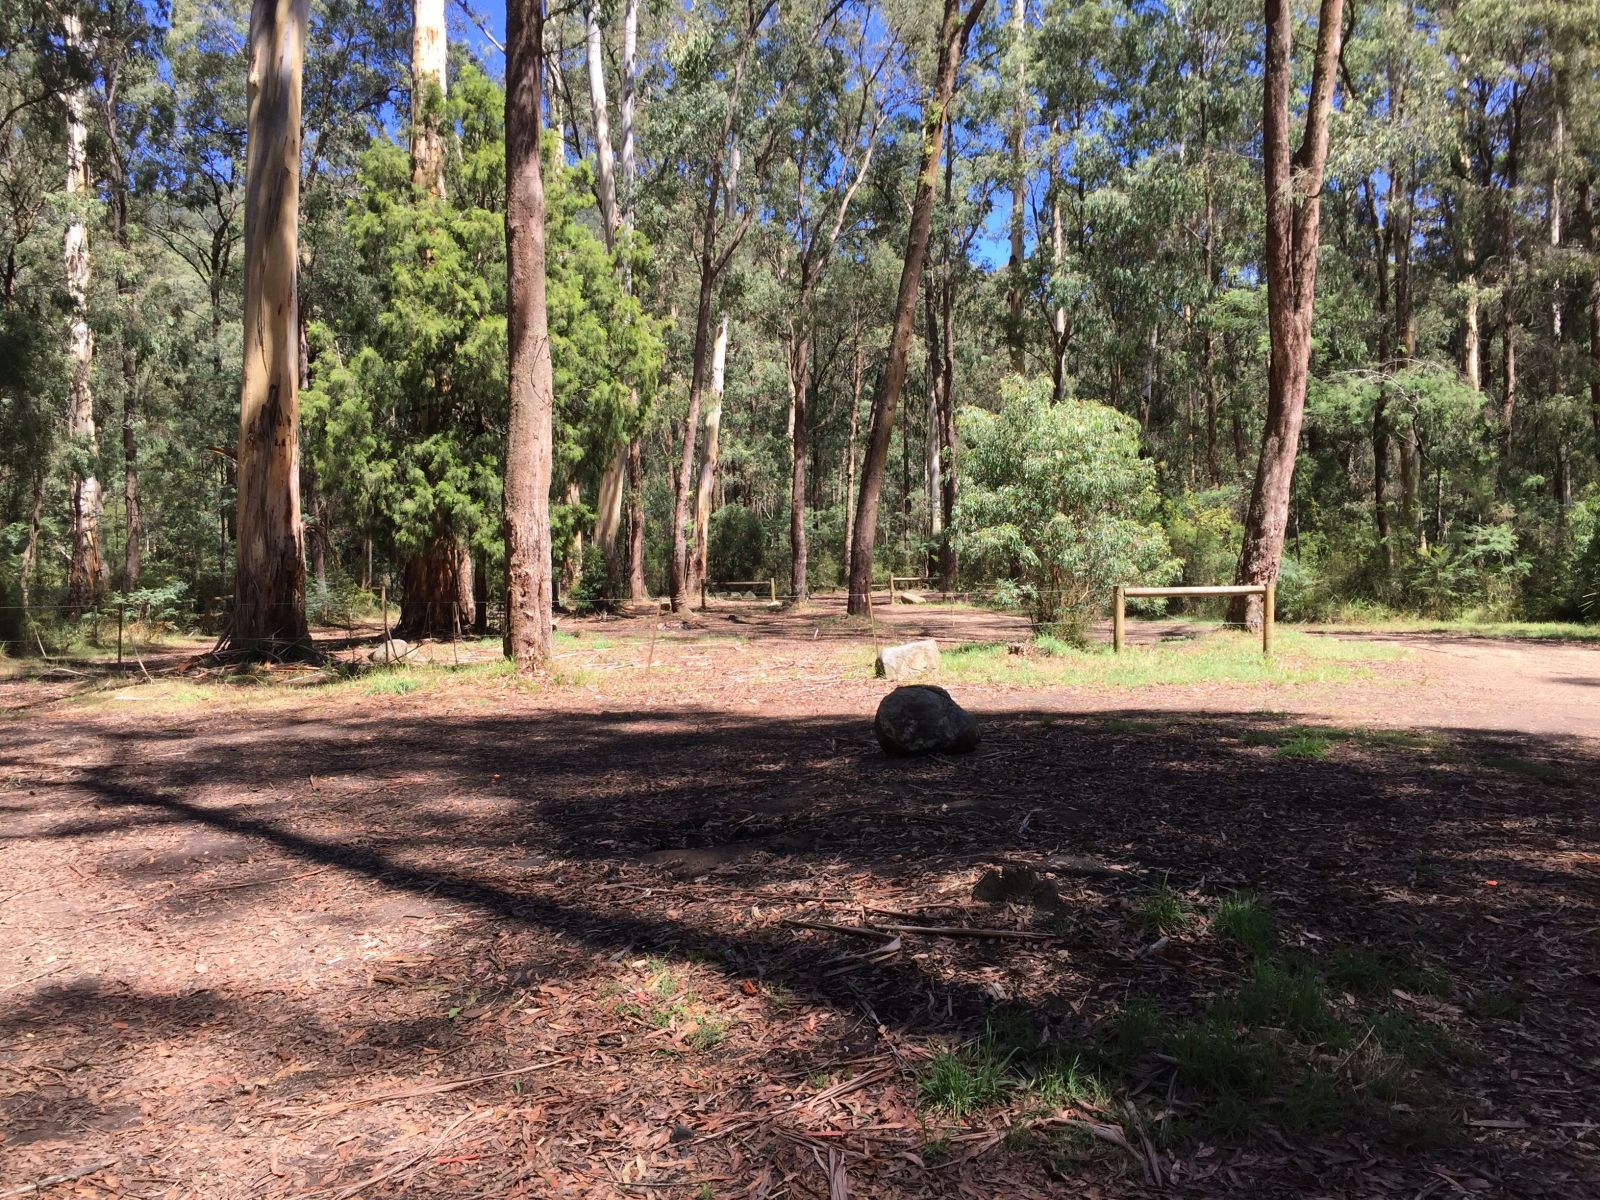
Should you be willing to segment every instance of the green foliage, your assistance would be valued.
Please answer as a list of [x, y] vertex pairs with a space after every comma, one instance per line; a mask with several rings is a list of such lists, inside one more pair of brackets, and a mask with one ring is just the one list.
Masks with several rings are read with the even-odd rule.
[[1106, 406], [1074, 400], [1052, 405], [1046, 382], [1008, 379], [999, 413], [968, 407], [960, 413], [960, 430], [966, 450], [961, 460], [962, 489], [955, 513], [955, 531], [961, 551], [993, 577], [1008, 580], [1038, 626], [1078, 641], [1116, 583], [1156, 583], [1171, 578], [1177, 569], [1164, 534], [1155, 520], [1158, 503], [1153, 465], [1139, 456], [1137, 424]]
[[712, 515], [709, 533], [708, 562], [712, 580], [754, 580], [767, 570], [767, 531], [758, 515], [741, 504], [724, 505]]
[[[455, 150], [448, 157], [447, 199], [425, 195], [413, 185], [406, 152], [381, 135], [360, 158], [360, 197], [350, 208], [346, 233], [362, 269], [347, 281], [353, 293], [331, 322], [310, 330], [315, 367], [302, 403], [310, 459], [323, 486], [336, 489], [353, 511], [347, 515], [406, 558], [440, 536], [456, 537], [494, 555], [500, 544], [500, 485], [506, 391], [503, 94], [481, 71], [467, 65], [445, 103]], [[595, 471], [644, 420], [637, 396], [652, 392], [662, 353], [658, 328], [621, 284], [616, 260], [579, 218], [586, 178], [551, 156], [545, 165], [548, 304], [556, 387], [556, 477]], [[553, 513], [557, 558], [576, 530], [593, 521], [591, 509]], [[636, 242], [626, 252], [638, 263], [643, 250]], [[376, 304], [363, 303], [364, 288], [373, 288]]]

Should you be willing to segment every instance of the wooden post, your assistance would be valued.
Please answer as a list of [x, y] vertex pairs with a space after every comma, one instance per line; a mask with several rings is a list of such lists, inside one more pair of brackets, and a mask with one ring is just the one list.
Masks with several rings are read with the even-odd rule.
[[1113, 647], [1115, 653], [1120, 653], [1124, 647], [1125, 625], [1125, 589], [1123, 585], [1116, 585], [1114, 589], [1113, 624]]
[[117, 651], [117, 664], [120, 668], [123, 663], [123, 635], [125, 604], [118, 604]]
[[[895, 601], [895, 578], [891, 572], [888, 578], [888, 587], [891, 609]], [[869, 594], [870, 592], [870, 582], [869, 584]]]
[[774, 603], [777, 601], [776, 588], [776, 582], [775, 577], [769, 577], [769, 600]]
[[1263, 654], [1269, 656], [1272, 652], [1272, 644], [1275, 620], [1275, 581], [1270, 581], [1265, 584], [1264, 591], [1262, 630], [1262, 638]]
[[382, 612], [383, 638], [383, 643], [386, 648], [384, 658], [386, 662], [392, 661], [392, 652], [387, 650], [390, 644], [390, 637], [388, 628], [387, 611], [386, 582], [380, 585], [380, 600]]

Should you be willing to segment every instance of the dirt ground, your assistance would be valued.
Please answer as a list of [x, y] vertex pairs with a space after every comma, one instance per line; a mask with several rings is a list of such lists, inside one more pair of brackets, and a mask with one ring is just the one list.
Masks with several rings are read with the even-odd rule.
[[[1422, 634], [1384, 635], [1408, 653], [1341, 682], [1113, 688], [949, 684], [984, 727], [975, 755], [905, 761], [881, 755], [870, 724], [887, 684], [869, 677], [872, 639], [1019, 640], [1025, 628], [1000, 614], [916, 606], [881, 612], [874, 631], [823, 605], [804, 614], [728, 605], [704, 617], [565, 622], [557, 682], [529, 688], [487, 671], [405, 692], [367, 683], [183, 681], [184, 647], [149, 656], [110, 685], [90, 666], [0, 683], [0, 1193], [122, 1197], [1180, 1197], [1600, 1196], [1600, 812], [1600, 648]], [[1430, 995], [1396, 985], [1381, 1002], [1458, 1047], [1431, 1068], [1435, 1091], [1390, 1102], [1445, 1129], [1423, 1144], [1352, 1126], [1287, 1133], [1274, 1097], [1253, 1131], [1228, 1136], [1187, 1120], [1200, 1107], [1170, 1055], [1140, 1056], [1099, 1096], [1043, 1112], [1004, 1102], [958, 1116], [930, 1105], [925, 1079], [938, 1055], [1019, 1014], [1054, 1045], [1094, 1045], [1135, 997], [1177, 1014], [1198, 1011], [1251, 966], [1200, 919], [1157, 937], [1140, 906], [1159, 887], [1202, 909], [1239, 888], [1264, 898], [1292, 951], [1313, 960], [1343, 946], [1402, 946], [1447, 983]], [[1060, 895], [1058, 908], [974, 901], [973, 883], [999, 865], [1032, 866]], [[492, 647], [424, 647], [434, 662], [491, 659]], [[1194, 627], [1143, 622], [1137, 640], [1181, 639]], [[1309, 729], [1316, 753], [1287, 757], [1282, 739]]]

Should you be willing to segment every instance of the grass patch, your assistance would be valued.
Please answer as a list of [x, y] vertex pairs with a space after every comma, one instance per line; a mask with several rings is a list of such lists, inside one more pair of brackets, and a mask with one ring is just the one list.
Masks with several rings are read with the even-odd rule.
[[1183, 1104], [1171, 1132], [1179, 1137], [1241, 1137], [1264, 1123], [1295, 1132], [1358, 1128], [1406, 1144], [1435, 1144], [1450, 1131], [1416, 1115], [1439, 1108], [1441, 1066], [1472, 1053], [1440, 1025], [1421, 1021], [1384, 1003], [1393, 990], [1436, 994], [1448, 990], [1449, 980], [1413, 955], [1366, 947], [1343, 947], [1319, 960], [1280, 950], [1276, 922], [1266, 904], [1250, 893], [1235, 893], [1219, 901], [1210, 919], [1210, 931], [1247, 949], [1254, 960], [1248, 979], [1215, 995], [1187, 1015], [1167, 1014], [1145, 999], [1133, 998], [1100, 1027], [1084, 1073], [1095, 1079], [1094, 1065], [1143, 1078], [1166, 1063], [1174, 1070]]
[[933, 1109], [959, 1119], [981, 1112], [999, 1103], [1013, 1085], [1007, 1074], [1008, 1059], [996, 1057], [982, 1043], [974, 1047], [941, 1051], [929, 1060], [918, 1079], [918, 1093], [924, 1103]]
[[1218, 936], [1237, 943], [1254, 956], [1265, 956], [1275, 947], [1277, 940], [1276, 921], [1269, 909], [1253, 893], [1235, 892], [1223, 898], [1219, 903], [1211, 919], [1210, 930]]
[[1170, 935], [1181, 932], [1194, 924], [1197, 918], [1194, 904], [1164, 882], [1148, 891], [1137, 901], [1137, 910], [1140, 918], [1146, 926], [1163, 934]]
[[1414, 953], [1398, 954], [1366, 945], [1337, 948], [1328, 958], [1324, 973], [1329, 985], [1363, 999], [1379, 998], [1397, 989], [1416, 994], [1438, 996], [1449, 991], [1449, 980], [1442, 972], [1419, 959]]
[[1509, 774], [1516, 775], [1542, 783], [1557, 786], [1570, 786], [1575, 782], [1573, 776], [1566, 770], [1553, 764], [1514, 756], [1492, 755], [1477, 758], [1477, 763], [1483, 767]]
[[1372, 665], [1405, 657], [1403, 647], [1314, 636], [1290, 630], [1280, 630], [1272, 657], [1262, 655], [1258, 639], [1234, 630], [1221, 630], [1195, 638], [1129, 648], [1115, 655], [1106, 646], [1078, 648], [1056, 637], [1039, 637], [1033, 644], [1036, 653], [1018, 655], [997, 643], [968, 643], [943, 649], [940, 675], [944, 680], [984, 684], [1126, 688], [1226, 683], [1256, 683], [1297, 684], [1345, 681], [1370, 676]]
[[1447, 634], [1469, 637], [1566, 641], [1590, 643], [1600, 642], [1600, 625], [1569, 622], [1527, 622], [1468, 619], [1454, 621], [1402, 619], [1352, 623], [1377, 632], [1409, 632]]
[[729, 1035], [730, 1023], [722, 1018], [693, 989], [672, 965], [661, 959], [649, 959], [635, 965], [644, 968], [644, 977], [629, 984], [624, 982], [608, 983], [601, 988], [601, 995], [612, 1000], [612, 1011], [621, 1017], [661, 1029], [677, 1031], [683, 1045], [694, 1051], [708, 1051], [723, 1043]]

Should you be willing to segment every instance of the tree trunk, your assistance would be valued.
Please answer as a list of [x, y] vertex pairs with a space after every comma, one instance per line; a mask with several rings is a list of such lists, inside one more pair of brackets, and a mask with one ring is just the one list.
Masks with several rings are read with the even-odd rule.
[[694, 557], [689, 588], [691, 598], [703, 594], [708, 577], [709, 559], [709, 524], [712, 512], [720, 453], [720, 433], [729, 333], [729, 318], [724, 314], [719, 324], [713, 347], [709, 398], [704, 415], [704, 448], [696, 494], [694, 521], [695, 525]]
[[1012, 119], [1011, 142], [1011, 195], [1007, 338], [1012, 373], [1021, 374], [1025, 371], [1025, 342], [1022, 316], [1024, 304], [1026, 173], [1025, 146], [1025, 119], [1027, 99], [1024, 51], [1026, 0], [1013, 0], [1011, 23], [1014, 56], [1016, 100]]
[[37, 557], [37, 552], [48, 474], [48, 466], [40, 462], [35, 471], [32, 501], [29, 510], [28, 533], [18, 559], [18, 574], [20, 617], [19, 633], [25, 637], [31, 624], [30, 602], [32, 573]]
[[636, 603], [642, 603], [650, 599], [645, 573], [644, 510], [644, 476], [642, 460], [642, 440], [636, 436], [628, 445], [628, 588], [630, 599]]
[[542, 138], [543, 0], [511, 0], [507, 7], [505, 123], [508, 185], [506, 215], [508, 308], [509, 392], [504, 500], [507, 573], [505, 652], [521, 675], [541, 672], [548, 667], [551, 652], [552, 572], [549, 499], [552, 465], [554, 388], [546, 292], [545, 199], [540, 155]]
[[441, 126], [442, 111], [446, 95], [447, 37], [444, 0], [413, 0], [411, 127], [412, 182], [428, 195], [439, 197], [445, 194], [444, 165], [444, 143]]
[[128, 228], [128, 180], [119, 147], [116, 157], [117, 176], [114, 182], [113, 208], [114, 234], [122, 261], [117, 273], [119, 301], [125, 312], [120, 356], [123, 380], [122, 428], [121, 433], [124, 467], [124, 554], [123, 587], [128, 592], [138, 590], [141, 572], [142, 526], [139, 495], [137, 422], [138, 404], [138, 364], [127, 326], [131, 322], [132, 284], [128, 269], [131, 250]]
[[[1340, 52], [1343, 0], [1321, 0], [1310, 94], [1303, 136], [1291, 158], [1289, 131], [1293, 20], [1290, 0], [1266, 0], [1266, 47], [1264, 77], [1264, 137], [1269, 349], [1268, 404], [1260, 456], [1247, 516], [1236, 581], [1249, 585], [1272, 583], [1280, 570], [1308, 377], [1320, 226], [1320, 197], [1328, 144], [1328, 116]], [[1230, 607], [1230, 618], [1253, 629], [1260, 626], [1262, 607], [1260, 596], [1238, 597]]]
[[403, 594], [401, 614], [394, 632], [407, 637], [438, 636], [447, 638], [472, 624], [475, 614], [473, 565], [466, 544], [457, 537], [446, 535], [431, 540], [419, 554], [407, 559], [403, 569]]
[[[421, 553], [407, 560], [403, 569], [404, 589], [397, 631], [409, 637], [451, 638], [472, 624], [475, 616], [473, 562], [468, 546], [456, 530], [436, 526]], [[447, 39], [444, 0], [413, 0], [411, 143], [413, 185], [438, 202], [446, 196], [442, 118], [446, 93]], [[427, 405], [423, 435], [434, 434], [444, 406], [442, 397]]]
[[[637, 40], [639, 0], [625, 0], [622, 87], [620, 103], [620, 147], [622, 182], [620, 198], [624, 227], [631, 232], [634, 226], [635, 156], [634, 126], [638, 71]], [[640, 438], [636, 435], [628, 445], [628, 498], [627, 503], [629, 596], [636, 603], [649, 599], [644, 570], [644, 521], [642, 447]]]
[[[805, 522], [806, 508], [806, 466], [808, 459], [808, 403], [810, 339], [809, 329], [803, 323], [798, 330], [791, 332], [788, 360], [789, 387], [791, 398], [791, 449], [790, 534], [791, 554], [790, 592], [795, 604], [803, 604], [808, 596], [808, 546]], [[798, 322], [807, 322], [806, 299], [802, 298]]]
[[921, 275], [930, 235], [933, 201], [944, 134], [954, 93], [958, 68], [969, 35], [987, 0], [972, 0], [964, 17], [958, 0], [945, 0], [940, 39], [940, 56], [935, 85], [924, 106], [919, 168], [910, 217], [908, 237], [885, 368], [874, 397], [866, 453], [856, 511], [847, 603], [850, 614], [864, 614], [868, 609], [879, 504], [896, 409], [905, 377]]
[[231, 649], [249, 655], [311, 654], [304, 604], [305, 575], [298, 453], [298, 215], [301, 121], [301, 85], [309, 0], [254, 0], [251, 11], [245, 233], [244, 355], [237, 462], [236, 573]]
[[[852, 395], [846, 451], [845, 473], [846, 479], [844, 496], [846, 505], [855, 490], [856, 476], [856, 448], [858, 435], [860, 403], [864, 368], [863, 348], [858, 335], [854, 345], [852, 369]], [[854, 523], [847, 519], [844, 524], [844, 544], [842, 561], [847, 571], [852, 560]]]
[[[93, 608], [99, 597], [103, 566], [101, 552], [100, 527], [103, 499], [97, 471], [99, 453], [92, 391], [93, 337], [89, 323], [91, 265], [86, 208], [94, 199], [87, 152], [86, 114], [88, 102], [86, 89], [78, 86], [64, 96], [67, 118], [67, 162], [65, 188], [70, 208], [64, 241], [65, 282], [70, 308], [68, 359], [70, 364], [67, 432], [73, 443], [72, 538], [67, 605], [70, 612], [80, 613]], [[72, 50], [87, 53], [76, 13], [63, 16], [65, 42]]]
[[[596, 191], [603, 236], [608, 250], [614, 250], [619, 222], [631, 225], [631, 212], [625, 220], [620, 214], [609, 125], [609, 111], [597, 0], [590, 0], [585, 6], [585, 50], [596, 155]], [[607, 592], [615, 591], [621, 576], [618, 547], [628, 463], [628, 444], [622, 444], [608, 462], [599, 480], [594, 537], [607, 563]], [[631, 84], [624, 80], [624, 174], [631, 170], [632, 98]], [[625, 277], [625, 287], [632, 282]]]
[[1590, 180], [1582, 180], [1579, 193], [1580, 203], [1585, 218], [1587, 247], [1589, 251], [1588, 334], [1590, 413], [1594, 436], [1596, 454], [1600, 457], [1600, 228], [1597, 224], [1595, 197], [1596, 183]]

